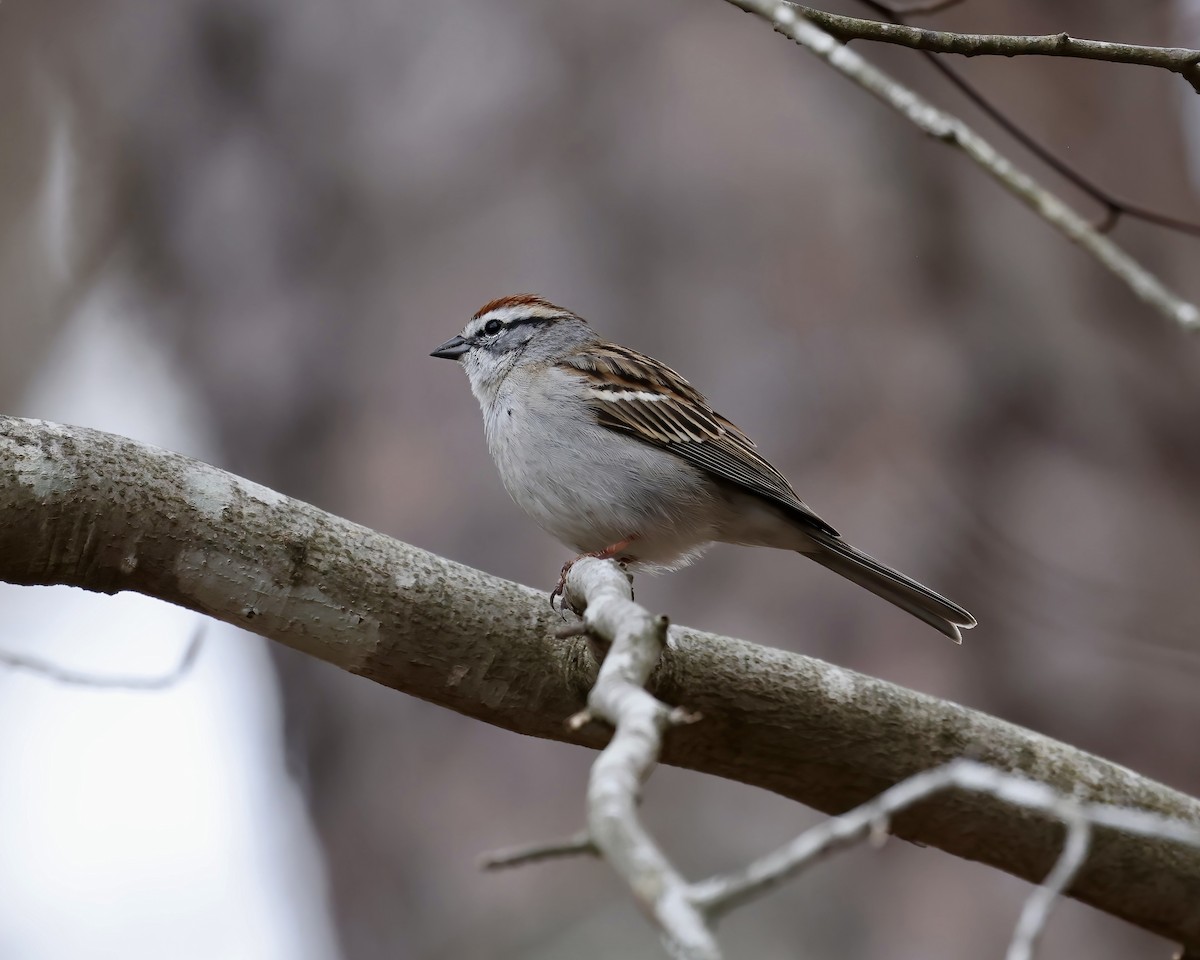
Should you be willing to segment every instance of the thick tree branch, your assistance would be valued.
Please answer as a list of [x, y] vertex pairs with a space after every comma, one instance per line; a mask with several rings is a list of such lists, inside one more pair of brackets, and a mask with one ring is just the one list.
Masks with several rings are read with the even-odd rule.
[[731, 4], [769, 21], [777, 32], [802, 45], [877, 98], [887, 104], [928, 135], [962, 151], [997, 182], [1065, 236], [1094, 257], [1145, 302], [1188, 331], [1200, 330], [1200, 309], [1173, 293], [1157, 278], [1051, 192], [1042, 187], [961, 120], [941, 110], [872, 65], [798, 12], [796, 7], [785, 0], [728, 0]]
[[[572, 730], [563, 721], [583, 707], [595, 673], [585, 639], [559, 640], [545, 595], [435, 556], [193, 460], [97, 431], [0, 417], [0, 580], [21, 584], [64, 583], [104, 592], [135, 590], [251, 629], [352, 672], [481, 720], [521, 733], [599, 747], [609, 736], [597, 723]], [[842, 813], [921, 771], [967, 755], [1002, 770], [1018, 772], [1082, 803], [1119, 805], [1200, 824], [1200, 802], [1113, 764], [1003, 721], [783, 650], [675, 627], [648, 689], [658, 700], [701, 712], [704, 721], [670, 730], [662, 761], [769, 789], [826, 812]], [[1200, 951], [1200, 853], [1177, 839], [1147, 839], [1108, 824], [1097, 828], [1087, 862], [1071, 885], [1071, 896]], [[934, 796], [895, 818], [892, 833], [1040, 882], [1055, 863], [1062, 827], [1053, 816], [1022, 810], [989, 795], [953, 793]]]
[[[839, 41], [864, 40], [894, 44], [928, 52], [957, 54], [969, 57], [988, 55], [1010, 57], [1031, 55], [1095, 60], [1160, 68], [1179, 74], [1200, 93], [1200, 51], [1187, 48], [1149, 46], [1074, 38], [1065, 33], [1035, 36], [955, 33], [835, 14], [796, 3], [788, 3], [790, 7]], [[910, 14], [916, 11], [906, 9], [898, 12]]]

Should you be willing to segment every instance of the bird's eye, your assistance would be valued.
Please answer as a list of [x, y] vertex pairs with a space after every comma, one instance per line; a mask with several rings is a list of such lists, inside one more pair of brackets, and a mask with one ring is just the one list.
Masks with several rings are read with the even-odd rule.
[[503, 326], [502, 322], [497, 319], [492, 319], [486, 323], [483, 329], [484, 333], [488, 335], [494, 335], [500, 332]]

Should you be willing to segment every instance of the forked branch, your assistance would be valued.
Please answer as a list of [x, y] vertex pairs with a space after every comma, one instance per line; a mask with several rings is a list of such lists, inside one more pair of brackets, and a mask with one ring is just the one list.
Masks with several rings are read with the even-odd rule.
[[1200, 330], [1200, 312], [1195, 305], [1170, 291], [1161, 280], [1136, 261], [1069, 206], [1022, 171], [961, 120], [936, 107], [864, 59], [815, 24], [785, 0], [727, 0], [734, 5], [770, 22], [776, 31], [803, 46], [895, 110], [928, 135], [961, 151], [996, 181], [1074, 243], [1084, 249], [1131, 289], [1135, 295], [1189, 332]]
[[774, 889], [842, 849], [867, 841], [884, 842], [894, 816], [933, 796], [949, 790], [985, 794], [1006, 805], [1047, 815], [1063, 823], [1065, 836], [1059, 856], [1043, 882], [1030, 895], [1017, 920], [1006, 960], [1030, 960], [1055, 903], [1079, 874], [1091, 851], [1095, 827], [1116, 830], [1131, 836], [1164, 839], [1200, 848], [1200, 826], [1153, 812], [1082, 801], [1036, 781], [963, 758], [912, 776], [846, 813], [823, 822], [777, 850], [736, 871], [693, 883], [687, 882], [660, 849], [637, 815], [641, 790], [662, 749], [664, 736], [675, 721], [702, 722], [703, 718], [673, 710], [643, 689], [666, 645], [666, 622], [633, 602], [629, 582], [615, 562], [587, 559], [576, 562], [567, 579], [567, 597], [575, 608], [584, 610], [584, 626], [609, 649], [588, 699], [588, 721], [603, 720], [614, 726], [614, 736], [593, 766], [587, 794], [587, 829], [572, 838], [486, 857], [485, 865], [493, 868], [582, 853], [598, 854], [609, 862], [658, 929], [669, 955], [686, 960], [720, 960], [714, 925], [723, 914]]

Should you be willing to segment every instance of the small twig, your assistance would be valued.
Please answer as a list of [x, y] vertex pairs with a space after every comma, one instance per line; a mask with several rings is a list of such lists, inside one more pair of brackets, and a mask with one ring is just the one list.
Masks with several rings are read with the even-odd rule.
[[558, 840], [497, 851], [484, 855], [480, 862], [481, 869], [490, 871], [515, 867], [542, 861], [583, 855], [598, 856], [598, 851], [587, 832], [581, 832], [569, 837]]
[[[1094, 826], [1098, 826], [1200, 846], [1200, 827], [1153, 813], [1124, 807], [1080, 802], [1076, 796], [1066, 797], [1044, 784], [970, 760], [962, 759], [912, 776], [841, 816], [828, 819], [782, 847], [738, 870], [687, 886], [679, 877], [665, 879], [649, 864], [629, 878], [632, 888], [652, 916], [659, 920], [674, 957], [712, 956], [676, 932], [681, 922], [685, 931], [691, 923], [711, 939], [710, 924], [728, 911], [775, 888], [838, 850], [865, 840], [877, 846], [884, 842], [890, 817], [939, 792], [952, 788], [990, 795], [1014, 805], [1060, 818], [1068, 829], [1061, 854], [1041, 885], [1028, 897], [1015, 926], [1005, 960], [1031, 960], [1054, 904], [1064, 895], [1087, 860]], [[495, 853], [484, 859], [484, 868], [494, 869], [557, 857], [601, 853], [586, 831], [564, 840]], [[623, 815], [624, 826], [640, 829], [632, 813]], [[641, 855], [661, 856], [647, 839], [648, 846], [640, 848]], [[674, 920], [660, 920], [665, 904]], [[639, 780], [635, 779], [628, 792], [635, 797]], [[698, 915], [689, 919], [687, 909]]]
[[845, 814], [828, 819], [782, 847], [752, 862], [739, 870], [693, 884], [692, 901], [709, 916], [716, 918], [747, 901], [774, 889], [812, 865], [840, 849], [854, 845], [867, 836], [885, 831], [890, 816], [930, 794], [945, 789], [953, 783], [958, 765], [969, 761], [961, 761], [915, 775]]
[[[970, 34], [927, 29], [898, 22], [884, 22], [836, 14], [797, 3], [788, 3], [794, 11], [840, 41], [862, 40], [894, 44], [933, 53], [957, 54], [968, 57], [983, 56], [1043, 56], [1095, 60], [1160, 68], [1180, 74], [1200, 93], [1200, 51], [1188, 48], [1139, 45], [1076, 38], [1064, 33], [1041, 35]], [[910, 14], [912, 10], [893, 11], [893, 14]]]
[[182, 680], [191, 669], [199, 654], [208, 623], [202, 621], [198, 623], [177, 666], [167, 674], [155, 677], [114, 676], [110, 677], [70, 670], [40, 659], [0, 650], [0, 665], [15, 669], [28, 670], [55, 682], [101, 689], [116, 689], [146, 691], [154, 691], [169, 688]]
[[1083, 248], [1129, 287], [1138, 297], [1187, 330], [1200, 330], [1200, 310], [1166, 288], [1162, 282], [1104, 236], [1067, 205], [998, 153], [991, 145], [960, 120], [940, 110], [869, 63], [799, 13], [785, 0], [728, 0], [735, 5], [772, 23], [776, 31], [801, 44], [934, 138], [960, 149], [1002, 186], [1077, 245]]
[[590, 724], [597, 719], [590, 709], [586, 708], [579, 711], [567, 718], [566, 723], [567, 729], [575, 731], [581, 729]]
[[[821, 823], [785, 845], [737, 871], [694, 884], [691, 893], [693, 901], [707, 916], [717, 917], [740, 904], [773, 889], [836, 850], [854, 844], [897, 813], [934, 794], [952, 787], [991, 795], [1012, 804], [1054, 815], [1072, 826], [1078, 819], [1090, 824], [1200, 846], [1200, 827], [1144, 811], [1107, 805], [1078, 803], [1074, 798], [1063, 797], [1047, 785], [969, 760], [957, 760], [904, 780], [847, 813]], [[1069, 859], [1065, 853], [1044, 884], [1058, 892], [1067, 887], [1079, 866], [1074, 863], [1080, 839], [1075, 827], [1075, 847], [1068, 834]]]
[[667, 724], [670, 726], [682, 726], [694, 724], [700, 722], [703, 718], [703, 714], [697, 711], [692, 711], [682, 707], [675, 707], [670, 710], [667, 716]]
[[1054, 867], [1040, 886], [1036, 888], [1027, 900], [1018, 919], [1005, 960], [1031, 960], [1050, 913], [1059, 896], [1063, 894], [1085, 862], [1090, 848], [1091, 824], [1078, 810], [1066, 819], [1068, 831], [1062, 852]]

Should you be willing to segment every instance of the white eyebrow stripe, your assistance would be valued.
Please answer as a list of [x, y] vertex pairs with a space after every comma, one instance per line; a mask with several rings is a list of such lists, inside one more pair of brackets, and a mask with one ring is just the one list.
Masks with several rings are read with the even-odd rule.
[[562, 319], [566, 316], [565, 312], [557, 309], [551, 310], [539, 305], [506, 305], [492, 310], [472, 320], [467, 326], [462, 335], [467, 338], [481, 336], [487, 323], [493, 320], [499, 320], [507, 330], [521, 323], [544, 323]]

